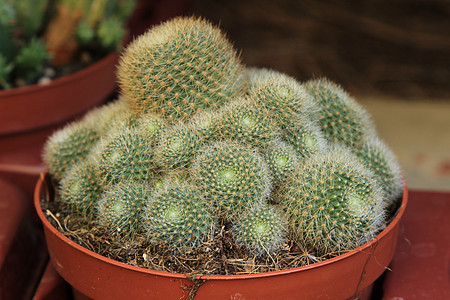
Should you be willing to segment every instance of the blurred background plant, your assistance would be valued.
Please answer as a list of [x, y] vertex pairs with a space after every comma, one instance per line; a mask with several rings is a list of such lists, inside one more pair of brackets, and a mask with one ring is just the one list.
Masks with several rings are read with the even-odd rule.
[[73, 72], [91, 63], [118, 48], [126, 34], [126, 23], [136, 4], [136, 0], [0, 0], [0, 89], [8, 89], [33, 84], [39, 81], [44, 82], [51, 78]]

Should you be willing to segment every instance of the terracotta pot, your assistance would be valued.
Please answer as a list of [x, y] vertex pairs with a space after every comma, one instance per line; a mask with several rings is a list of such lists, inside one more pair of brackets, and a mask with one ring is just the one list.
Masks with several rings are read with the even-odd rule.
[[[14, 182], [25, 190], [29, 190], [30, 184], [33, 188], [39, 175], [43, 170], [41, 156], [42, 147], [49, 136], [68, 122], [75, 119], [94, 107], [102, 104], [114, 91], [116, 87], [116, 79], [115, 72], [119, 54], [115, 52], [86, 68], [75, 73], [56, 79], [45, 85], [34, 85], [8, 90], [0, 91], [0, 174]], [[30, 197], [32, 197], [32, 187]]]
[[360, 292], [369, 287], [385, 270], [391, 261], [395, 250], [400, 220], [404, 213], [407, 202], [407, 190], [405, 186], [401, 205], [394, 219], [376, 238], [354, 250], [334, 258], [307, 266], [280, 271], [246, 275], [220, 275], [202, 276], [197, 278], [197, 285], [182, 274], [157, 271], [132, 266], [109, 259], [84, 248], [64, 236], [48, 222], [40, 206], [40, 199], [48, 192], [44, 173], [36, 185], [34, 202], [37, 212], [43, 224], [52, 263], [59, 274], [80, 293], [95, 299], [187, 299], [191, 290], [196, 291], [196, 299], [344, 299], [360, 296]]

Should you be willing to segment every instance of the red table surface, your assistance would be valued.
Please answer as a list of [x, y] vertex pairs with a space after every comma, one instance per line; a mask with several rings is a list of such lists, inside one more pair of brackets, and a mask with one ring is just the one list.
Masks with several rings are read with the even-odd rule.
[[411, 190], [409, 201], [400, 230], [396, 252], [390, 267], [391, 271], [387, 271], [383, 285], [383, 299], [387, 300], [440, 299], [450, 299], [450, 215], [450, 193]]

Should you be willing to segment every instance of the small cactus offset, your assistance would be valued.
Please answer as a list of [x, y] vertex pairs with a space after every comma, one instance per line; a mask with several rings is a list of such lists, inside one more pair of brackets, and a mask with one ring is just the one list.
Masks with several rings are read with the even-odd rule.
[[86, 158], [94, 146], [99, 141], [101, 136], [99, 132], [89, 120], [90, 119], [83, 119], [82, 121], [72, 123], [54, 134], [49, 138], [44, 147], [43, 159], [49, 171], [54, 177], [59, 180], [63, 179], [65, 172], [73, 166], [73, 165]]
[[93, 151], [93, 153], [98, 161], [99, 167], [104, 180], [108, 183], [117, 183], [126, 180], [143, 181], [147, 182], [152, 178], [154, 168], [152, 146], [153, 141], [149, 139], [142, 129], [125, 127], [121, 130], [112, 132], [99, 143]]
[[101, 198], [97, 204], [97, 219], [98, 223], [105, 227], [109, 233], [120, 238], [131, 238], [144, 232], [143, 215], [150, 195], [150, 191], [147, 185], [139, 182], [131, 181], [123, 181], [118, 184], [111, 186], [102, 193]]
[[230, 218], [245, 211], [248, 208], [264, 200], [269, 196], [271, 189], [271, 183], [270, 174], [267, 166], [261, 155], [257, 153], [254, 149], [248, 146], [234, 142], [226, 141], [214, 143], [203, 148], [197, 157], [191, 172], [194, 182], [201, 190], [204, 194], [205, 198], [212, 203], [216, 210], [220, 211]]
[[266, 205], [257, 205], [246, 212], [235, 221], [232, 230], [238, 244], [247, 248], [258, 256], [266, 255], [270, 255], [276, 251], [280, 250], [286, 241], [287, 235], [287, 223], [283, 212], [274, 206], [268, 204]]
[[152, 244], [162, 244], [166, 243], [171, 247], [180, 251], [187, 251], [198, 245], [210, 234], [211, 236], [215, 221], [213, 217], [211, 207], [202, 196], [202, 194], [193, 186], [186, 182], [180, 183], [170, 184], [162, 189], [155, 192], [150, 196], [145, 212], [144, 225], [146, 235]]
[[118, 69], [118, 78], [123, 93], [138, 112], [155, 112], [162, 115], [169, 120], [185, 119], [200, 111], [212, 107], [218, 107], [242, 93], [244, 82], [243, 69], [233, 47], [220, 30], [205, 20], [194, 18], [176, 18], [154, 28], [138, 38], [126, 49]]
[[292, 146], [281, 140], [276, 140], [269, 145], [265, 152], [264, 157], [267, 163], [272, 175], [274, 182], [274, 184], [278, 184], [286, 180], [289, 175], [296, 170], [299, 159], [294, 148]]
[[323, 133], [328, 140], [335, 143], [343, 143], [351, 147], [361, 144], [364, 137], [375, 134], [375, 129], [367, 112], [338, 85], [325, 79], [307, 81], [304, 85], [307, 90], [313, 98], [319, 109], [317, 118], [322, 128]]
[[262, 107], [253, 102], [249, 97], [245, 99], [240, 99], [224, 107], [221, 113], [220, 128], [221, 136], [225, 138], [235, 140], [259, 148], [266, 146], [266, 144], [278, 134], [278, 130], [271, 119], [268, 116], [268, 112]]
[[271, 114], [274, 120], [283, 128], [289, 125], [295, 115], [309, 116], [315, 113], [317, 109], [314, 104], [313, 99], [307, 92], [303, 86], [298, 83], [295, 79], [286, 75], [272, 70], [255, 68], [248, 68], [249, 85], [248, 94], [257, 102], [264, 106]]
[[371, 139], [366, 139], [362, 145], [354, 150], [356, 154], [360, 159], [361, 162], [374, 172], [375, 178], [379, 181], [383, 188], [386, 198], [392, 201], [396, 200], [401, 194], [403, 187], [402, 185], [401, 170], [394, 153], [390, 150], [386, 144], [376, 137], [369, 138]]
[[[379, 138], [367, 112], [334, 83], [324, 79], [301, 83], [287, 75], [267, 69], [244, 68], [230, 43], [219, 29], [203, 19], [179, 17], [156, 26], [130, 44], [124, 52], [118, 71], [121, 94], [118, 100], [92, 111], [83, 118], [54, 134], [47, 143], [44, 158], [50, 172], [60, 185], [58, 198], [78, 217], [95, 221], [110, 244], [119, 243], [122, 250], [132, 244], [134, 254], [145, 250], [144, 266], [173, 267], [173, 272], [182, 272], [174, 267], [201, 261], [188, 272], [211, 274], [233, 263], [233, 268], [239, 268], [235, 262], [255, 262], [252, 268], [242, 267], [243, 272], [260, 272], [260, 267], [278, 270], [278, 262], [304, 264], [306, 254], [313, 261], [320, 261], [354, 249], [375, 237], [386, 225], [390, 211], [395, 207], [403, 187], [399, 166], [392, 152]], [[214, 270], [197, 270], [198, 265], [206, 266], [213, 265]], [[153, 263], [167, 256], [167, 261]]]
[[60, 194], [61, 200], [69, 205], [72, 210], [78, 214], [92, 219], [96, 214], [96, 207], [103, 191], [103, 187], [99, 173], [98, 167], [94, 160], [88, 159], [80, 163], [75, 165], [67, 171], [66, 176], [61, 180], [60, 187]]

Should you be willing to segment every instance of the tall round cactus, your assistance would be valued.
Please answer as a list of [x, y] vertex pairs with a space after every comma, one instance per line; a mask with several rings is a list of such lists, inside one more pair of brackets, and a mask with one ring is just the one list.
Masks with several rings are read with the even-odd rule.
[[184, 119], [200, 111], [210, 107], [218, 107], [243, 92], [244, 82], [243, 68], [233, 47], [222, 32], [210, 23], [200, 18], [185, 18], [179, 17], [154, 27], [131, 43], [123, 55], [118, 70], [118, 78], [122, 92], [138, 112], [145, 111], [155, 112], [171, 120]]

